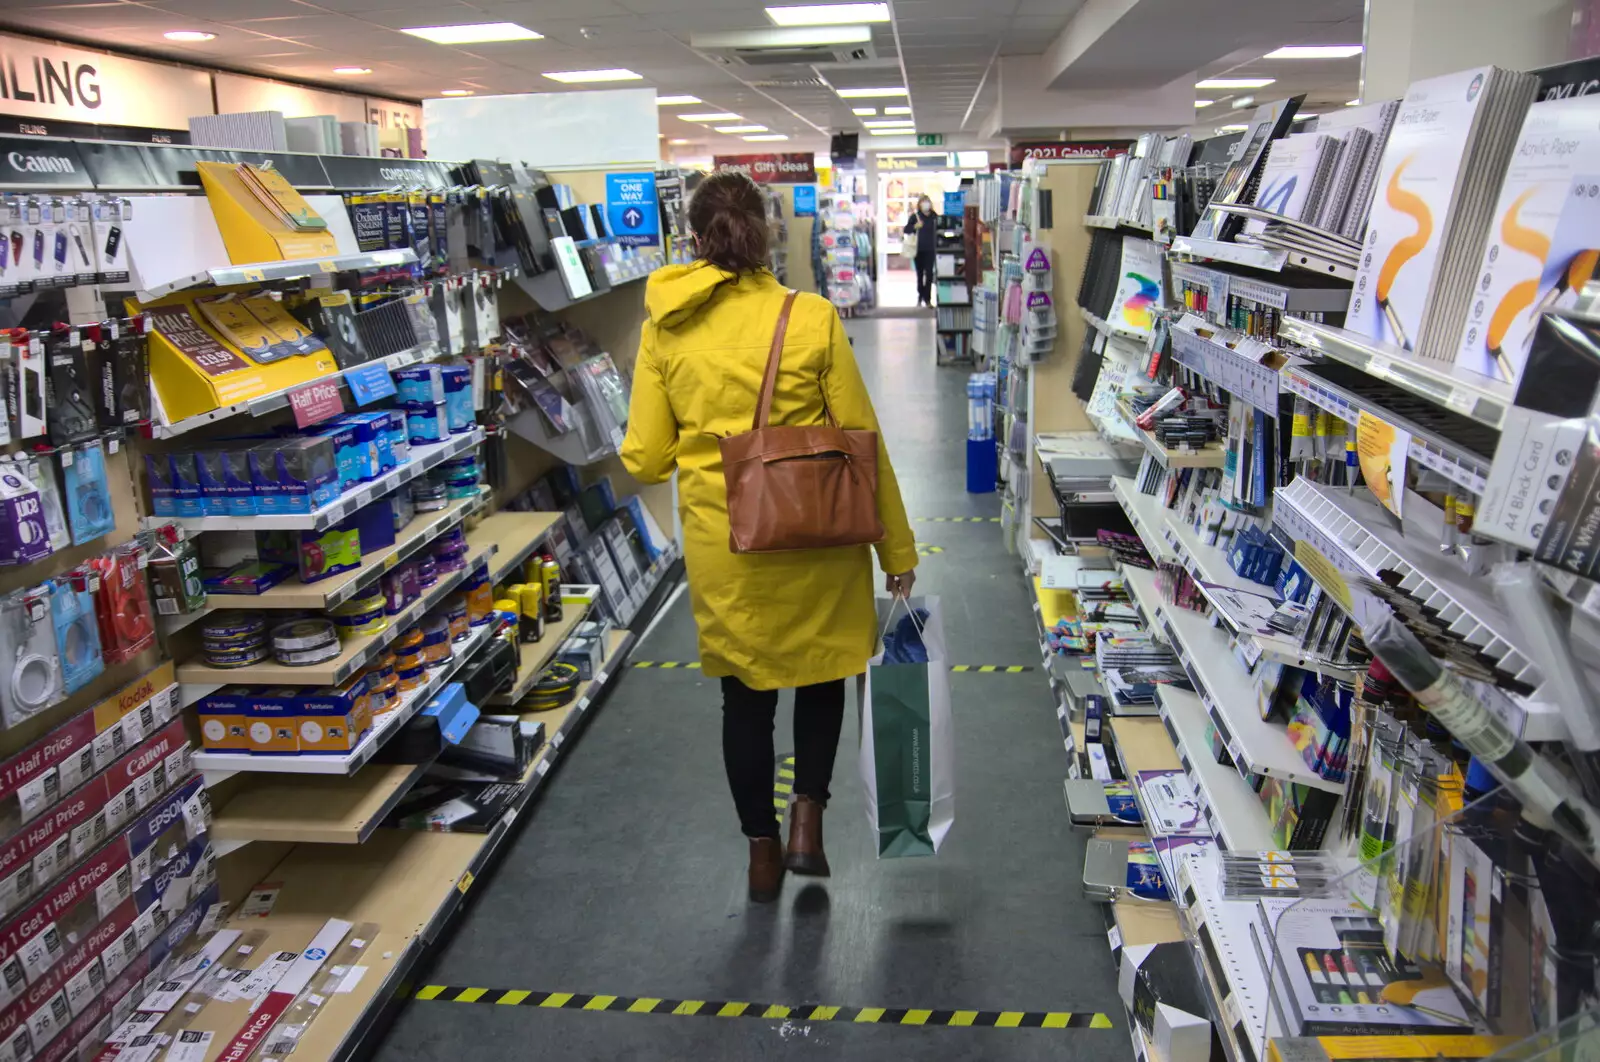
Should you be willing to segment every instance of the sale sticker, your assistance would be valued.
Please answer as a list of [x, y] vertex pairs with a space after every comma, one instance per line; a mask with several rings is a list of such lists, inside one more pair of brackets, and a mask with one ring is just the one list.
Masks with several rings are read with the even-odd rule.
[[289, 391], [288, 398], [297, 426], [302, 429], [321, 422], [344, 412], [344, 404], [340, 386], [336, 380], [320, 380]]

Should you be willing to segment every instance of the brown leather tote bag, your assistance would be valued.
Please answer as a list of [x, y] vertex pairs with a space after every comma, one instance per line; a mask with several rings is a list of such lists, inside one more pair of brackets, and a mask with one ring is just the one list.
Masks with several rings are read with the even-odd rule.
[[885, 536], [876, 505], [878, 433], [839, 428], [824, 400], [825, 426], [776, 426], [768, 424], [788, 321], [797, 292], [789, 291], [778, 318], [751, 431], [719, 440], [730, 522], [730, 550], [734, 553], [761, 553], [816, 549], [877, 543]]

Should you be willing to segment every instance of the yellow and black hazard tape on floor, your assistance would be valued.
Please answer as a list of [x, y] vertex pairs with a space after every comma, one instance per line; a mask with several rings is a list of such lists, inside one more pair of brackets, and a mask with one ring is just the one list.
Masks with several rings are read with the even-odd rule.
[[917, 517], [915, 522], [962, 523], [1001, 523], [1001, 517], [995, 516], [952, 516], [948, 517]]
[[774, 805], [778, 813], [778, 820], [782, 821], [782, 812], [787, 809], [793, 792], [795, 757], [791, 754], [779, 758], [776, 779], [774, 785]]
[[1113, 1029], [1112, 1021], [1106, 1014], [1087, 1012], [996, 1011], [853, 1007], [813, 1004], [787, 1005], [737, 1001], [683, 1000], [438, 985], [425, 985], [414, 994], [417, 1000], [616, 1013], [819, 1022], [934, 1027], [1081, 1029]]
[[[1030, 665], [971, 664], [951, 665], [950, 671], [960, 673], [1011, 674], [1034, 671], [1036, 667]], [[701, 669], [701, 663], [697, 661], [634, 661], [631, 667], [643, 669]]]
[[918, 556], [930, 556], [940, 554], [945, 550], [940, 546], [919, 542], [915, 544]]

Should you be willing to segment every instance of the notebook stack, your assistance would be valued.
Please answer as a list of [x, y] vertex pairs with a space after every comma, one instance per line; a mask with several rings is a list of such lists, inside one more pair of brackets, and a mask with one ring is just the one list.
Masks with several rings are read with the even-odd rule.
[[[1257, 208], [1296, 221], [1312, 221], [1317, 217], [1328, 188], [1339, 145], [1337, 138], [1317, 133], [1298, 133], [1270, 143], [1254, 203]], [[1258, 234], [1266, 228], [1266, 221], [1252, 219], [1245, 224], [1245, 234]]]
[[1595, 271], [1594, 233], [1590, 224], [1560, 224], [1574, 177], [1600, 177], [1600, 95], [1551, 98], [1550, 79], [1559, 69], [1541, 72], [1540, 101], [1529, 107], [1489, 224], [1487, 243], [1477, 274], [1477, 291], [1459, 335], [1454, 360], [1472, 371], [1517, 383], [1542, 312], [1575, 305], [1579, 292]]
[[1358, 241], [1364, 237], [1382, 157], [1400, 105], [1400, 101], [1393, 100], [1352, 108], [1343, 108], [1315, 119], [1315, 133], [1336, 137], [1340, 144], [1328, 195], [1320, 206], [1315, 222], [1318, 228]]
[[316, 115], [307, 117], [287, 118], [284, 123], [289, 151], [319, 154], [341, 154], [340, 122], [334, 115]]
[[[1261, 165], [1268, 143], [1285, 135], [1303, 96], [1259, 106], [1252, 116], [1250, 125], [1222, 177], [1217, 181], [1209, 204], [1239, 204], [1251, 202], [1259, 183]], [[1191, 235], [1197, 239], [1228, 239], [1238, 227], [1233, 216], [1214, 210], [1208, 210], [1202, 214]]]
[[327, 224], [295, 189], [276, 171], [242, 163], [235, 168], [241, 182], [280, 223], [293, 230], [302, 232], [326, 230]]
[[1486, 66], [1413, 83], [1403, 100], [1382, 157], [1365, 246], [1348, 311], [1347, 329], [1432, 359], [1453, 360], [1462, 336], [1462, 323], [1477, 292], [1477, 272], [1484, 254], [1494, 204], [1539, 80], [1535, 76]]
[[189, 119], [190, 141], [193, 146], [200, 146], [255, 151], [280, 152], [289, 150], [284, 115], [277, 110], [194, 116]]
[[343, 154], [353, 156], [376, 157], [380, 155], [379, 132], [379, 125], [363, 122], [339, 122], [339, 142]]

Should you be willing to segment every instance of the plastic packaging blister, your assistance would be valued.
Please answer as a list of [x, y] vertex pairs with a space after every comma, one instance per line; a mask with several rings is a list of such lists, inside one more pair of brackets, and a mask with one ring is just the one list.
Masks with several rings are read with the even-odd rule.
[[110, 533], [115, 527], [116, 522], [108, 486], [104, 452], [99, 441], [95, 440], [61, 452], [62, 471], [66, 489], [67, 509], [74, 544], [81, 545]]
[[50, 596], [47, 588], [36, 588], [9, 595], [0, 601], [0, 676], [0, 716], [8, 727], [16, 726], [58, 702], [63, 695], [61, 670], [58, 662], [54, 629], [50, 614]]
[[94, 605], [94, 595], [89, 585], [93, 580], [91, 570], [85, 567], [54, 580], [51, 587], [50, 607], [65, 693], [74, 693], [103, 672], [104, 666]]

